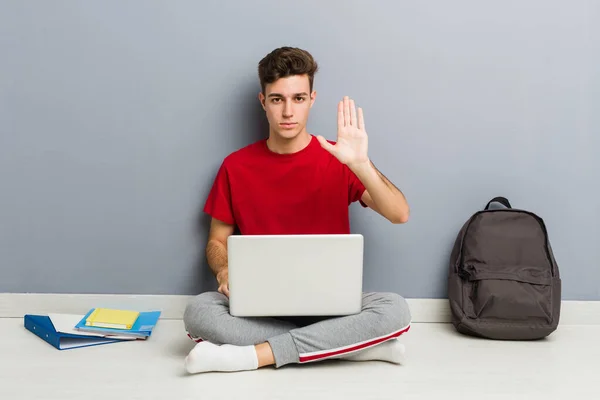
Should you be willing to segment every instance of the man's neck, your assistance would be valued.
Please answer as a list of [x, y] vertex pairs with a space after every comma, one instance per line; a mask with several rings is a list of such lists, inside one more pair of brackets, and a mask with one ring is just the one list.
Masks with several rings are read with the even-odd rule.
[[312, 138], [310, 134], [304, 131], [294, 138], [290, 139], [283, 139], [276, 135], [271, 133], [267, 141], [267, 145], [270, 151], [279, 154], [292, 154], [298, 152], [302, 150], [308, 146]]

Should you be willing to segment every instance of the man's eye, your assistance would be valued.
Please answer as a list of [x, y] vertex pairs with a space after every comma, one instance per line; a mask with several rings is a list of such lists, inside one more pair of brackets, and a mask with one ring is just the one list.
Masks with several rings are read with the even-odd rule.
[[273, 98], [272, 101], [274, 103], [276, 103], [280, 101], [282, 99], [278, 98]]
[[296, 100], [300, 102], [300, 101], [304, 101], [306, 99], [303, 97], [297, 97]]

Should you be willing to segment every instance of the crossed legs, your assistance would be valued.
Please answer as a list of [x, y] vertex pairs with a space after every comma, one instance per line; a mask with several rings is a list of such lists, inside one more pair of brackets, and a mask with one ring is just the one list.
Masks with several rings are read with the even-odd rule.
[[248, 370], [274, 364], [276, 368], [292, 363], [305, 363], [334, 358], [343, 358], [353, 360], [379, 359], [394, 362], [401, 362], [404, 347], [395, 339], [410, 329], [411, 315], [405, 299], [395, 293], [364, 293], [361, 313], [354, 315], [322, 319], [301, 323], [290, 320], [271, 318], [244, 318], [234, 317], [229, 314], [229, 303], [227, 297], [217, 292], [207, 292], [194, 297], [185, 310], [184, 323], [189, 336], [198, 343], [185, 360], [189, 372]]

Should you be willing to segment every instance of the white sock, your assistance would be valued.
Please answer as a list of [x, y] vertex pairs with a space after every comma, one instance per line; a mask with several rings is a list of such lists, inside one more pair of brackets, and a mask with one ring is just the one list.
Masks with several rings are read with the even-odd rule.
[[254, 370], [258, 368], [258, 359], [254, 346], [237, 346], [225, 344], [220, 346], [206, 341], [204, 341], [195, 345], [186, 358], [185, 363], [186, 370], [191, 374], [205, 372], [215, 371], [224, 372]]
[[392, 339], [372, 347], [341, 357], [343, 360], [358, 361], [369, 361], [374, 360], [385, 361], [397, 364], [401, 364], [405, 362], [405, 346], [396, 339]]

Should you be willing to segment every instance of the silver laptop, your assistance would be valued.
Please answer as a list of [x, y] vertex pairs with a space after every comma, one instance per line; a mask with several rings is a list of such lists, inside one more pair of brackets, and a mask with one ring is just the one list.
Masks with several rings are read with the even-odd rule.
[[359, 234], [341, 234], [335, 235], [231, 235], [228, 239], [228, 266], [230, 299], [230, 315], [245, 317], [280, 316], [338, 316], [355, 314], [361, 311], [362, 301], [363, 257], [363, 236]]

